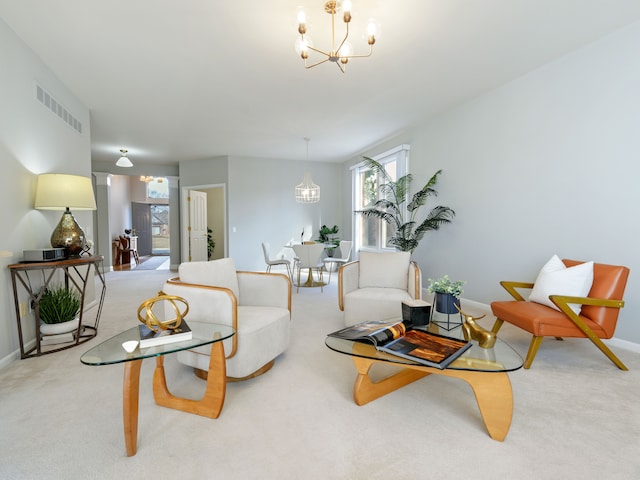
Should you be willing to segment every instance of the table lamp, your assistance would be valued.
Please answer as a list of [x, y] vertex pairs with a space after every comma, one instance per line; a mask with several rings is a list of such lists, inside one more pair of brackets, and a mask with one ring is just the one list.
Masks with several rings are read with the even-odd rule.
[[64, 210], [61, 220], [51, 235], [51, 246], [55, 248], [64, 248], [67, 257], [79, 257], [86, 244], [85, 234], [74, 218], [70, 210], [96, 210], [96, 206], [92, 184], [90, 178], [81, 176], [64, 174], [41, 174], [38, 178], [34, 208], [42, 210]]

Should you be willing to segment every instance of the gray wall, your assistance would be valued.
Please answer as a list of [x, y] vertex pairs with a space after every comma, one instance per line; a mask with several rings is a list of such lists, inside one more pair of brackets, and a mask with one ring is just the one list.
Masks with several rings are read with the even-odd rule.
[[[23, 250], [49, 247], [51, 233], [61, 218], [62, 212], [33, 210], [33, 206], [37, 175], [43, 173], [66, 173], [91, 177], [90, 148], [90, 122], [89, 111], [56, 77], [0, 19], [0, 101], [0, 164], [3, 170], [0, 180], [0, 222], [3, 226], [3, 234], [0, 240], [0, 250], [13, 252], [13, 257], [0, 258], [0, 368], [17, 357], [19, 350], [18, 337], [9, 271], [6, 265], [21, 261]], [[47, 91], [82, 123], [82, 134], [78, 133], [35, 99], [36, 82]], [[94, 238], [92, 212], [72, 212], [90, 240]], [[22, 323], [33, 328], [33, 321], [30, 317]], [[34, 334], [26, 340], [33, 340]]]
[[[341, 194], [342, 190], [341, 165], [316, 162], [303, 162], [261, 158], [237, 157], [219, 157], [206, 160], [184, 162], [180, 164], [181, 188], [223, 183], [227, 185], [228, 256], [235, 259], [237, 268], [245, 270], [263, 270], [265, 266], [260, 242], [269, 242], [272, 247], [272, 256], [292, 256], [292, 250], [283, 247], [291, 238], [299, 242], [301, 231], [305, 230], [305, 239], [316, 238], [321, 223], [341, 225], [343, 203]], [[301, 182], [305, 171], [310, 171], [314, 182], [321, 187], [321, 201], [316, 204], [300, 204], [295, 202], [294, 187]]]
[[[455, 208], [457, 215], [453, 224], [427, 236], [413, 255], [423, 269], [425, 280], [447, 274], [456, 279], [467, 280], [464, 297], [483, 303], [508, 298], [499, 285], [500, 280], [533, 281], [540, 267], [555, 253], [561, 257], [624, 265], [632, 269], [625, 296], [627, 305], [622, 311], [615, 338], [640, 345], [640, 275], [640, 258], [637, 245], [640, 232], [637, 211], [639, 205], [640, 151], [640, 58], [636, 52], [640, 41], [640, 23], [636, 23], [497, 89], [458, 107], [367, 152], [370, 156], [403, 142], [411, 145], [410, 168], [415, 177], [415, 186], [421, 185], [439, 168], [443, 168], [437, 203]], [[348, 176], [348, 166], [360, 159], [354, 159], [344, 165], [343, 176]], [[639, 345], [626, 345], [639, 350]], [[351, 190], [346, 184], [344, 194]]]

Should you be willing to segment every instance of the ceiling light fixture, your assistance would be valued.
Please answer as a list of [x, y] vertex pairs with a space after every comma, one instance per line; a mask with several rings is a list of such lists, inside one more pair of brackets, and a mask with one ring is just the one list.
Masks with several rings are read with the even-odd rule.
[[129, 158], [127, 156], [127, 151], [126, 149], [122, 149], [120, 150], [121, 154], [120, 158], [116, 161], [116, 166], [121, 167], [133, 167], [133, 165]]
[[[367, 24], [367, 42], [369, 46], [369, 53], [357, 55], [353, 53], [353, 49], [351, 45], [347, 40], [349, 36], [349, 25], [351, 21], [351, 0], [345, 0], [342, 2], [331, 0], [325, 2], [324, 8], [325, 12], [331, 14], [331, 48], [328, 52], [313, 47], [313, 43], [307, 33], [305, 12], [300, 8], [297, 15], [299, 37], [296, 41], [296, 50], [300, 55], [304, 62], [304, 66], [308, 69], [329, 61], [335, 63], [344, 74], [346, 70], [346, 65], [351, 58], [359, 58], [371, 56], [376, 39], [377, 25], [374, 20], [370, 20]], [[346, 28], [345, 35], [337, 45], [335, 39], [335, 14], [341, 10], [343, 11], [343, 18]], [[307, 63], [309, 56], [309, 51], [315, 52], [321, 56], [317, 62], [312, 64]]]
[[163, 177], [159, 177], [147, 176], [141, 175], [140, 177], [140, 181], [147, 183], [150, 183], [155, 181], [158, 183], [163, 183], [164, 181]]
[[[313, 183], [310, 172], [305, 172], [302, 183], [301, 183], [295, 187], [295, 192], [296, 202], [301, 203], [317, 203], [320, 199], [320, 187]], [[307, 142], [306, 153], [306, 160], [309, 161], [309, 142], [310, 138], [306, 137], [303, 139]]]

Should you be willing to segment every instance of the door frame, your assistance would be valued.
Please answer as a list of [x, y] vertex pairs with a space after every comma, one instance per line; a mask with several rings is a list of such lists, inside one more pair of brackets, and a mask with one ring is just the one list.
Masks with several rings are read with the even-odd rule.
[[180, 221], [181, 255], [181, 262], [189, 262], [189, 233], [188, 229], [189, 209], [188, 200], [189, 190], [195, 190], [199, 191], [217, 188], [222, 188], [223, 205], [221, 207], [221, 211], [223, 220], [224, 240], [224, 257], [228, 257], [228, 229], [226, 183], [211, 184], [187, 186], [181, 186]]

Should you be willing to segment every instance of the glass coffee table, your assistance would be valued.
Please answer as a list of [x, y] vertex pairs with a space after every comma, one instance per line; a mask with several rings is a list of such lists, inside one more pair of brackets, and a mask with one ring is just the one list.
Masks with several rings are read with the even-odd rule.
[[[484, 423], [490, 437], [495, 440], [503, 441], [509, 430], [513, 413], [513, 395], [508, 373], [523, 367], [523, 358], [505, 342], [498, 338], [493, 348], [489, 349], [482, 348], [473, 340], [472, 347], [443, 370], [422, 365], [409, 360], [376, 350], [373, 344], [346, 340], [328, 336], [324, 342], [331, 350], [351, 356], [358, 373], [355, 381], [353, 393], [355, 403], [361, 406], [426, 376], [433, 374], [462, 379], [470, 385], [474, 393]], [[398, 372], [382, 380], [374, 382], [369, 375], [370, 368], [377, 363], [389, 363], [402, 368]], [[439, 332], [434, 324], [426, 328], [431, 332], [459, 338], [462, 334], [460, 329], [450, 332]]]
[[[226, 389], [226, 367], [224, 349], [222, 341], [233, 336], [236, 332], [231, 326], [189, 321], [193, 334], [193, 339], [146, 348], [136, 347], [133, 352], [127, 353], [122, 346], [123, 342], [139, 340], [138, 326], [133, 327], [105, 341], [83, 354], [80, 360], [83, 364], [97, 366], [124, 363], [123, 412], [124, 433], [127, 456], [135, 456], [137, 448], [139, 380], [142, 361], [146, 358], [156, 357], [156, 366], [153, 378], [153, 393], [156, 404], [167, 407], [212, 418], [217, 418], [223, 407]], [[194, 400], [172, 396], [167, 387], [164, 366], [164, 355], [201, 346], [211, 344], [211, 353], [205, 394], [201, 400]]]

